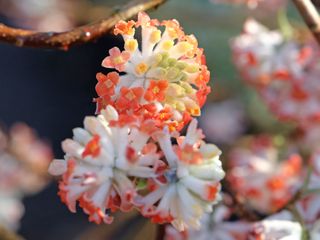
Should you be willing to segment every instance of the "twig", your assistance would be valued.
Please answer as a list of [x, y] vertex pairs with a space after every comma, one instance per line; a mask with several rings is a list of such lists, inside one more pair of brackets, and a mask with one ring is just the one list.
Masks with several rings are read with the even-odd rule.
[[293, 0], [293, 2], [303, 18], [305, 22], [316, 39], [319, 44], [320, 44], [320, 17], [318, 12], [316, 8], [313, 4], [311, 0]]
[[165, 226], [167, 225], [163, 224], [159, 224], [157, 227], [156, 240], [164, 240], [165, 234]]
[[23, 240], [23, 238], [19, 236], [5, 228], [0, 225], [0, 239], [3, 240]]
[[40, 32], [9, 27], [3, 24], [0, 24], [0, 42], [4, 42], [21, 47], [29, 47], [53, 49], [58, 49], [67, 50], [71, 47], [77, 45], [93, 41], [107, 34], [110, 30], [119, 20], [123, 20], [131, 18], [141, 11], [145, 11], [149, 9], [155, 8], [167, 1], [165, 0], [133, 0], [113, 13], [109, 18], [73, 29], [72, 30], [60, 33], [52, 32]]

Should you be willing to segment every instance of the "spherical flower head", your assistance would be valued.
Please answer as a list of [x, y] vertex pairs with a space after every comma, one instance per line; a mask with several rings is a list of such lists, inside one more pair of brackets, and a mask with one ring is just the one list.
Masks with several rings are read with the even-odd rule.
[[119, 209], [123, 211], [127, 211], [131, 209], [133, 200], [136, 195], [137, 189], [136, 183], [141, 178], [150, 178], [155, 177], [154, 168], [159, 157], [154, 144], [148, 142], [150, 138], [149, 134], [143, 131], [139, 122], [129, 118], [124, 119], [120, 117], [115, 109], [108, 105], [105, 111], [104, 109], [98, 117], [86, 117], [84, 121], [84, 128], [75, 128], [73, 131], [73, 139], [67, 139], [62, 144], [63, 149], [66, 153], [65, 160], [54, 160], [49, 168], [49, 172], [54, 175], [62, 175], [62, 179], [59, 185], [60, 190], [59, 194], [62, 200], [69, 208], [72, 212], [76, 211], [76, 201], [89, 216], [89, 220], [98, 223], [104, 222], [111, 223], [113, 219], [109, 214], [109, 211], [115, 211]]
[[306, 124], [306, 122], [320, 121], [320, 89], [317, 82], [320, 71], [319, 56], [319, 49], [314, 41], [307, 36], [301, 39], [293, 38], [288, 39], [279, 31], [272, 31], [255, 21], [251, 19], [244, 24], [244, 32], [232, 41], [232, 48], [235, 64], [245, 81], [256, 88], [267, 105], [270, 109], [280, 120], [287, 121], [289, 120], [298, 122], [300, 124]]
[[[198, 48], [198, 44], [196, 38], [192, 35], [185, 35], [177, 20], [169, 20], [161, 22], [151, 18], [145, 13], [141, 12], [138, 16], [138, 21], [120, 21], [115, 27], [114, 33], [122, 35], [124, 42], [124, 51], [120, 51], [117, 47], [110, 49], [109, 54], [102, 62], [103, 67], [118, 70], [105, 75], [100, 72], [97, 76], [98, 82], [96, 89], [98, 96], [96, 100], [97, 104], [97, 111], [99, 112], [109, 104], [113, 106], [122, 114], [128, 113], [142, 116], [146, 119], [151, 119], [155, 120], [157, 127], [162, 128], [167, 125], [171, 131], [176, 130], [180, 130], [192, 117], [200, 115], [200, 107], [204, 104], [207, 95], [210, 91], [210, 87], [207, 84], [210, 78], [210, 74], [205, 63], [205, 58], [202, 49]], [[135, 36], [136, 29], [141, 29], [141, 42], [139, 43]], [[164, 32], [160, 29], [164, 27]]]
[[273, 81], [260, 92], [263, 99], [267, 104], [271, 111], [282, 121], [293, 121], [299, 124], [303, 128], [309, 129], [309, 125], [316, 125], [320, 123], [320, 88], [318, 82], [318, 77], [320, 73], [320, 61], [318, 65], [314, 65], [305, 70], [300, 77], [292, 78], [287, 81]]
[[0, 192], [14, 196], [21, 196], [36, 193], [45, 187], [48, 182], [47, 173], [47, 169], [51, 159], [52, 159], [52, 152], [50, 147], [43, 141], [38, 138], [33, 130], [25, 124], [20, 123], [14, 125], [10, 130], [8, 135], [0, 130], [0, 138], [2, 138], [2, 146], [0, 149]]
[[151, 218], [153, 222], [160, 223], [170, 222], [176, 228], [180, 231], [190, 228], [200, 228], [200, 219], [204, 213], [212, 211], [212, 205], [218, 201], [220, 188], [220, 180], [225, 176], [219, 158], [221, 152], [214, 144], [207, 144], [202, 141], [203, 136], [202, 132], [198, 129], [196, 120], [193, 120], [189, 125], [186, 136], [182, 137], [175, 137], [178, 144], [173, 146], [171, 142], [172, 138], [167, 128], [160, 132], [156, 133], [154, 137], [156, 138], [164, 155], [163, 160], [164, 166], [157, 171], [158, 176], [154, 179], [150, 189], [151, 192], [144, 196], [139, 196], [136, 200], [137, 207], [140, 205], [142, 215]]
[[245, 199], [250, 207], [262, 213], [271, 213], [283, 207], [291, 198], [298, 189], [301, 184], [302, 164], [302, 158], [297, 154], [289, 154], [288, 158], [281, 162], [280, 163], [277, 148], [273, 145], [272, 138], [265, 136], [260, 136], [249, 139], [247, 146], [238, 147], [233, 149], [230, 154], [230, 169], [227, 174], [230, 185], [235, 192]]
[[306, 67], [312, 60], [314, 56], [314, 48], [309, 44], [302, 44], [298, 41], [294, 39], [286, 39], [280, 31], [276, 30], [269, 30], [269, 29], [253, 19], [248, 19], [245, 23], [243, 29], [243, 33], [234, 39], [231, 44], [234, 62], [239, 71], [246, 82], [256, 87], [261, 88], [267, 85], [274, 80], [278, 80], [284, 82], [294, 78], [300, 77]]

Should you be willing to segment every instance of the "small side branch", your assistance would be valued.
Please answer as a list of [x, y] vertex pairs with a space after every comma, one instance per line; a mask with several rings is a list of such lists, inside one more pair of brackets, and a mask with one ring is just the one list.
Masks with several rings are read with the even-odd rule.
[[320, 17], [318, 12], [316, 8], [313, 4], [311, 0], [293, 0], [293, 2], [303, 18], [310, 30], [313, 34], [320, 46]]
[[124, 20], [132, 18], [139, 12], [158, 7], [167, 0], [133, 0], [112, 14], [109, 18], [93, 23], [72, 29], [69, 31], [59, 33], [53, 32], [40, 32], [9, 27], [3, 24], [0, 24], [0, 42], [5, 42], [20, 47], [28, 47], [52, 49], [56, 49], [67, 50], [73, 46], [93, 41], [107, 34], [119, 20]]
[[1, 226], [0, 227], [0, 239], [3, 240], [23, 240], [23, 238], [10, 231], [5, 228]]

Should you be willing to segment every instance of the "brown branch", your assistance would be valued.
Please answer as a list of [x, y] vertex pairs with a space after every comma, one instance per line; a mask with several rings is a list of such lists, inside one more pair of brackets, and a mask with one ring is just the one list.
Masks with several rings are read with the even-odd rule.
[[23, 238], [22, 237], [17, 235], [13, 232], [10, 231], [2, 226], [0, 226], [0, 239], [3, 240], [23, 240]]
[[165, 234], [165, 230], [166, 224], [160, 224], [157, 226], [156, 239], [154, 240], [164, 240]]
[[293, 0], [293, 2], [303, 18], [305, 22], [316, 39], [319, 44], [320, 44], [320, 17], [318, 12], [316, 8], [313, 4], [311, 0]]
[[73, 29], [72, 30], [60, 33], [52, 32], [40, 32], [9, 27], [3, 24], [0, 24], [0, 42], [4, 42], [21, 47], [29, 47], [53, 49], [58, 49], [67, 50], [71, 47], [77, 45], [93, 41], [103, 36], [109, 32], [118, 21], [132, 18], [139, 12], [158, 7], [167, 0], [133, 0], [112, 14], [109, 18]]

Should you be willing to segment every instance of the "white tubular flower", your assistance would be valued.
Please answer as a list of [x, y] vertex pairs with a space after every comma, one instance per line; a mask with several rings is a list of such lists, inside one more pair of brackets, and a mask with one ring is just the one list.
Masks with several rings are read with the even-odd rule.
[[[193, 239], [202, 240], [275, 240], [300, 240], [302, 235], [302, 229], [301, 225], [293, 220], [294, 218], [290, 212], [285, 211], [269, 216], [265, 220], [257, 222], [233, 221], [228, 221], [232, 213], [232, 210], [223, 205], [216, 207], [212, 214], [206, 214], [201, 220], [201, 230], [188, 230], [183, 232], [179, 232], [169, 225], [166, 228], [165, 240], [195, 240]], [[311, 232], [311, 236], [317, 237], [319, 233], [317, 232], [319, 228], [315, 227]], [[318, 238], [311, 238], [311, 240], [315, 240]]]
[[[157, 120], [159, 125], [167, 125], [174, 130], [180, 129], [189, 121], [191, 116], [199, 116], [201, 107], [206, 99], [206, 95], [210, 92], [210, 88], [207, 84], [210, 77], [210, 73], [207, 69], [202, 49], [198, 48], [198, 43], [195, 37], [184, 33], [177, 20], [171, 20], [160, 22], [156, 19], [152, 19], [144, 12], [138, 13], [138, 21], [121, 21], [116, 24], [114, 31], [116, 35], [121, 34], [124, 40], [124, 51], [120, 51], [117, 47], [110, 49], [109, 54], [102, 62], [102, 66], [114, 69], [118, 71], [107, 74], [98, 73], [97, 76], [98, 83], [96, 89], [98, 95], [97, 102], [98, 111], [104, 108], [106, 104], [110, 104], [116, 107], [120, 114], [130, 112]], [[141, 40], [140, 49], [138, 41], [135, 37], [135, 30], [141, 27]], [[165, 30], [162, 32], [159, 27], [164, 26]], [[124, 72], [125, 74], [118, 75], [118, 72]]]
[[243, 221], [227, 221], [227, 220], [233, 212], [229, 208], [224, 205], [220, 205], [215, 208], [213, 213], [204, 215], [201, 220], [201, 229], [197, 230], [187, 230], [183, 232], [179, 232], [171, 226], [167, 224], [166, 231], [165, 240], [195, 240], [193, 239], [202, 240], [212, 240], [210, 239], [219, 240], [247, 240], [248, 234], [252, 227], [252, 223], [248, 223]]
[[76, 201], [79, 201], [80, 205], [87, 214], [90, 215], [89, 220], [98, 223], [102, 222], [109, 223], [113, 220], [106, 211], [114, 211], [120, 208], [123, 212], [132, 208], [132, 201], [136, 194], [135, 178], [150, 178], [155, 176], [153, 167], [158, 159], [155, 146], [147, 143], [149, 139], [149, 135], [141, 131], [137, 123], [130, 123], [128, 119], [120, 119], [116, 110], [109, 105], [98, 117], [86, 117], [84, 121], [84, 128], [75, 128], [73, 131], [73, 139], [68, 139], [63, 142], [62, 146], [66, 154], [64, 160], [56, 160], [52, 162], [49, 171], [54, 174], [63, 174], [63, 178], [60, 184], [60, 194], [62, 201], [66, 203], [71, 211], [75, 212], [76, 208]]
[[212, 204], [216, 203], [219, 198], [220, 185], [219, 181], [225, 176], [219, 158], [221, 152], [214, 144], [207, 144], [200, 140], [203, 136], [201, 131], [197, 127], [197, 121], [193, 120], [189, 125], [186, 136], [176, 138], [178, 145], [172, 145], [171, 140], [171, 136], [167, 129], [157, 134], [156, 138], [164, 154], [165, 161], [168, 166], [159, 174], [152, 192], [143, 197], [136, 198], [136, 204], [140, 206], [142, 214], [147, 217], [151, 217], [153, 222], [162, 223], [167, 222], [171, 222], [175, 228], [181, 231], [190, 227], [196, 229], [200, 227], [200, 220], [204, 213], [212, 211]]
[[311, 229], [315, 223], [319, 220], [320, 210], [320, 196], [318, 190], [319, 192], [320, 186], [320, 149], [317, 149], [312, 155], [311, 160], [312, 172], [309, 183], [306, 189], [315, 190], [315, 193], [311, 194], [308, 195], [297, 202], [296, 206], [305, 223], [307, 228]]
[[301, 240], [302, 234], [302, 228], [300, 224], [299, 223], [285, 220], [265, 220], [255, 224], [251, 233], [248, 239], [251, 240]]

